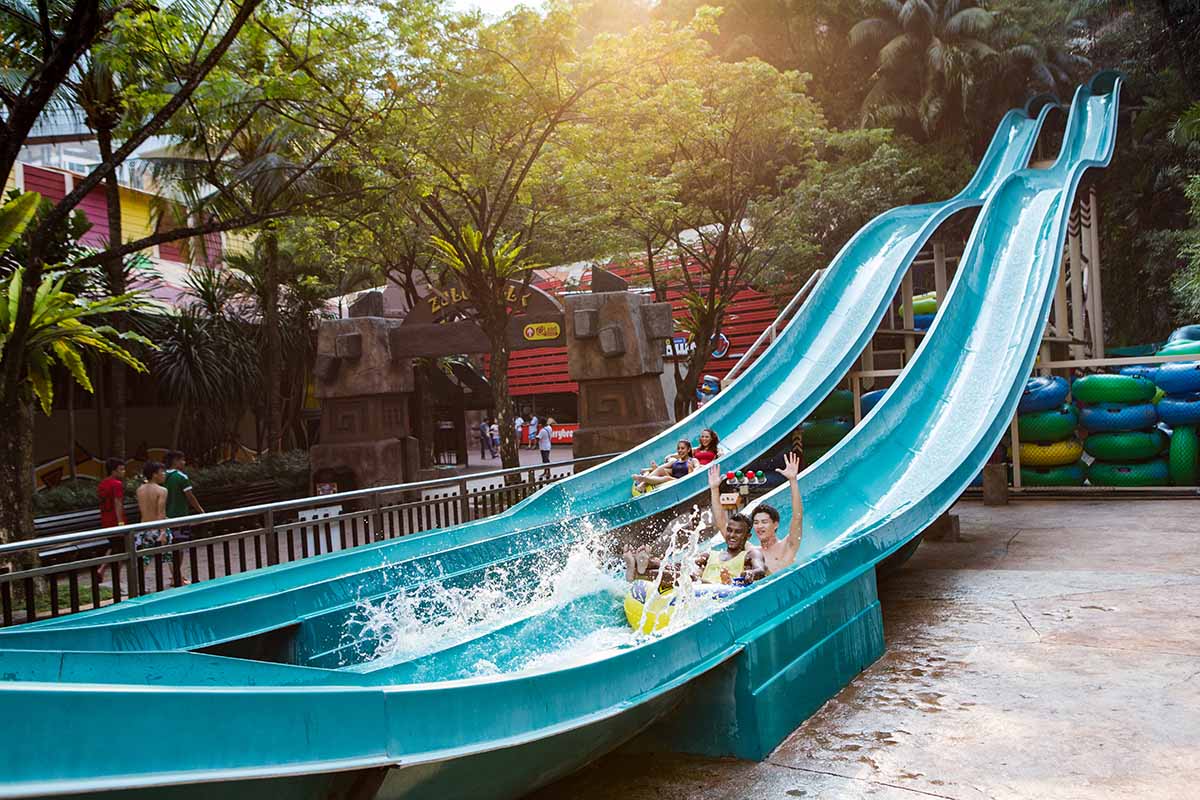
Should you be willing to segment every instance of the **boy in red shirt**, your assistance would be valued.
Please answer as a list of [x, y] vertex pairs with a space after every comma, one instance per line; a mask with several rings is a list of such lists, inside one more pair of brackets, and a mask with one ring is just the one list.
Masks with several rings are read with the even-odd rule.
[[[106, 462], [107, 477], [99, 483], [97, 492], [99, 500], [101, 527], [116, 527], [127, 524], [124, 506], [124, 481], [126, 473], [126, 465], [123, 460], [116, 458], [108, 458]], [[119, 550], [123, 539], [119, 537], [112, 540], [112, 544], [105, 554], [110, 553], [115, 549]], [[107, 564], [102, 564], [98, 570], [98, 581], [104, 581]]]

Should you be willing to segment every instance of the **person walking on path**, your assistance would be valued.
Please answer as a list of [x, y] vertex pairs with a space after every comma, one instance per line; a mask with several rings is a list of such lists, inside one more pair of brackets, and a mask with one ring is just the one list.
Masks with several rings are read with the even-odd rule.
[[496, 419], [492, 418], [489, 429], [492, 447], [493, 457], [497, 457], [499, 455], [500, 447], [500, 430]]
[[[146, 482], [137, 489], [136, 494], [141, 520], [147, 522], [166, 521], [167, 515], [168, 491], [164, 485], [166, 478], [166, 472], [163, 464], [155, 461], [147, 461], [142, 468]], [[173, 543], [171, 530], [165, 527], [138, 532], [135, 537], [135, 550], [163, 546]], [[182, 585], [181, 575], [174, 570], [174, 552], [168, 551], [162, 554], [163, 561], [173, 568], [169, 570], [174, 586]], [[143, 569], [149, 565], [150, 555], [142, 556]], [[129, 575], [130, 582], [137, 580], [137, 576]]]
[[[99, 483], [97, 490], [99, 505], [101, 528], [118, 527], [127, 524], [124, 506], [124, 482], [126, 474], [126, 463], [120, 458], [108, 458], [106, 462], [107, 477]], [[122, 549], [123, 537], [113, 537], [105, 555]], [[104, 582], [108, 564], [101, 564], [97, 571], [97, 582]]]
[[521, 446], [523, 429], [525, 422], [524, 418], [519, 413], [514, 420], [515, 434], [515, 438], [518, 449]]
[[[171, 451], [166, 454], [165, 486], [168, 492], [166, 512], [168, 518], [186, 517], [191, 514], [200, 514], [205, 512], [195, 496], [190, 478], [184, 470], [187, 464], [185, 454], [181, 451]], [[190, 528], [173, 526], [168, 530], [173, 541], [188, 541], [191, 537]], [[188, 582], [183, 575], [183, 564], [179, 563], [179, 577], [184, 583]]]
[[[538, 432], [537, 437], [537, 442], [541, 457], [542, 463], [547, 465], [551, 463], [551, 455], [553, 428], [555, 421], [553, 418], [547, 418], [546, 422]], [[548, 478], [550, 475], [550, 468], [548, 465], [543, 475]]]
[[480, 446], [480, 457], [482, 461], [485, 458], [496, 458], [496, 453], [492, 444], [490, 427], [488, 421], [485, 419], [480, 422], [478, 431]]
[[534, 414], [529, 421], [528, 436], [528, 445], [529, 449], [535, 449], [538, 445], [537, 435], [539, 427], [539, 418]]

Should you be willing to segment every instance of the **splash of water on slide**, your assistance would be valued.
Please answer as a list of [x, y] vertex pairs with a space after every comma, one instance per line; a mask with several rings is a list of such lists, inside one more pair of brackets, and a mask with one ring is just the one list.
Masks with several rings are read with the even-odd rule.
[[[618, 542], [603, 526], [584, 523], [567, 547], [534, 558], [490, 567], [464, 585], [434, 577], [418, 586], [375, 600], [361, 601], [343, 635], [353, 640], [360, 664], [382, 665], [412, 663], [453, 648], [461, 648], [466, 665], [450, 667], [431, 658], [411, 675], [420, 680], [456, 678], [560, 667], [645, 641], [648, 635], [635, 633], [625, 621], [621, 603], [628, 588]], [[670, 524], [664, 563], [691, 563], [708, 545], [701, 533], [711, 529], [708, 514], [697, 511]], [[685, 570], [678, 582], [676, 609], [671, 631], [707, 615], [720, 604], [716, 598], [693, 591], [694, 579]], [[540, 616], [555, 621], [554, 612], [571, 605], [570, 619], [535, 625]], [[503, 636], [504, 629], [526, 622], [520, 635]]]

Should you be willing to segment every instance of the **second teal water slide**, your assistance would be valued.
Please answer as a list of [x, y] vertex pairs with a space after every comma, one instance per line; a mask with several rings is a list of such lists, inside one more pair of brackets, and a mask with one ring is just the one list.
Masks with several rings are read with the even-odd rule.
[[[208, 582], [181, 592], [151, 595], [84, 614], [40, 623], [35, 627], [76, 627], [213, 607], [334, 579], [333, 594], [313, 599], [320, 603], [340, 601], [350, 572], [375, 571], [384, 559], [410, 557], [417, 552], [427, 553], [558, 522], [566, 518], [582, 520], [601, 514], [609, 525], [624, 524], [673, 507], [702, 491], [704, 478], [698, 474], [636, 499], [630, 497], [628, 476], [673, 449], [678, 438], [697, 440], [701, 429], [709, 426], [721, 433], [727, 463], [743, 465], [785, 437], [831, 391], [858, 356], [877, 327], [910, 264], [941, 223], [960, 211], [979, 207], [1012, 172], [1026, 165], [1048, 114], [1057, 107], [1048, 95], [1032, 99], [1023, 111], [1011, 110], [1002, 118], [975, 175], [964, 189], [948, 201], [892, 209], [869, 222], [846, 244], [820, 278], [794, 319], [750, 369], [698, 412], [628, 453], [542, 490], [500, 515], [436, 534], [405, 538], [398, 553], [390, 542], [344, 552], [331, 557]], [[244, 630], [217, 632], [227, 638], [248, 633]]]
[[[675, 707], [651, 734], [653, 743], [695, 751], [759, 757], [883, 649], [873, 565], [904, 545], [958, 495], [1002, 436], [1034, 358], [1052, 293], [1074, 191], [1085, 169], [1107, 163], [1114, 139], [1119, 81], [1101, 74], [1075, 97], [1061, 156], [1050, 170], [1024, 170], [1002, 181], [984, 208], [946, 303], [912, 365], [860, 428], [803, 476], [809, 521], [801, 564], [745, 591], [711, 615], [662, 637], [562, 668], [503, 671], [511, 644], [547, 649], [594, 613], [589, 597], [514, 623], [468, 645], [473, 651], [440, 650], [425, 658], [436, 679], [414, 682], [412, 663], [356, 662], [343, 643], [347, 613], [304, 610], [302, 596], [284, 591], [295, 623], [259, 654], [282, 663], [171, 650], [194, 646], [197, 631], [234, 613], [281, 615], [284, 609], [258, 603], [111, 624], [13, 632], [0, 646], [35, 648], [0, 652], [0, 698], [8, 714], [28, 725], [0, 754], [0, 795], [27, 796], [116, 790], [149, 796], [270, 796], [505, 797], [553, 779], [627, 739]], [[478, 579], [484, 565], [539, 559], [564, 546], [561, 530], [543, 529], [441, 549], [442, 581]], [[122, 737], [115, 741], [77, 729], [63, 738], [60, 720], [101, 718], [121, 714]], [[492, 654], [500, 675], [461, 677], [462, 658]]]

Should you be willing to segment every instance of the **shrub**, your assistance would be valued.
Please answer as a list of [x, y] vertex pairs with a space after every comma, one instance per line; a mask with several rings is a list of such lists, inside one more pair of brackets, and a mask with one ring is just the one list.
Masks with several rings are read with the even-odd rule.
[[[233, 490], [248, 483], [273, 480], [278, 484], [281, 498], [303, 497], [309, 491], [309, 463], [307, 451], [298, 450], [266, 457], [254, 462], [231, 462], [205, 467], [189, 467], [187, 471], [202, 502], [206, 491]], [[34, 495], [34, 513], [39, 517], [97, 508], [97, 482], [89, 479], [79, 479], [75, 481], [63, 481], [53, 488], [40, 491]], [[126, 479], [126, 499], [130, 499], [143, 480], [137, 474]]]

